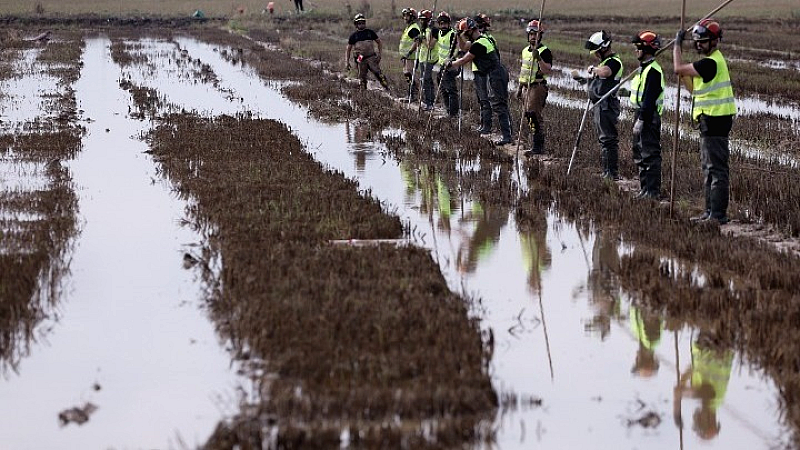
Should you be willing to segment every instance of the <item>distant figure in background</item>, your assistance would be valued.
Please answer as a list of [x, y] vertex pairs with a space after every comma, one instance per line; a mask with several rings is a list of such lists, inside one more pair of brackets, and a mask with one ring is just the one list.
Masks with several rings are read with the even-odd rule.
[[274, 13], [274, 2], [270, 2], [267, 4], [267, 8], [266, 8], [270, 15]]
[[303, 2], [303, 0], [294, 0], [294, 3], [296, 10], [297, 13], [300, 13], [304, 11]]

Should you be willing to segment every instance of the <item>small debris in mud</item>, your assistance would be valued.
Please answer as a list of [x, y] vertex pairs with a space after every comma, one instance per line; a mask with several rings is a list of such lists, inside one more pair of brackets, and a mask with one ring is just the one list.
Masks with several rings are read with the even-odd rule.
[[649, 411], [637, 419], [627, 419], [627, 426], [632, 427], [638, 425], [644, 428], [655, 428], [659, 426], [661, 422], [661, 418], [660, 415], [653, 411]]
[[62, 427], [67, 425], [70, 423], [75, 423], [78, 425], [82, 425], [88, 421], [91, 415], [99, 408], [91, 402], [87, 402], [83, 407], [75, 407], [64, 410], [58, 414], [59, 423]]

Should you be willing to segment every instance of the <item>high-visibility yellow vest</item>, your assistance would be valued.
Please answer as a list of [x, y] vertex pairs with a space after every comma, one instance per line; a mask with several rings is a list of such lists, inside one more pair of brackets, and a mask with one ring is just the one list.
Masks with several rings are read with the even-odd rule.
[[399, 52], [401, 57], [406, 57], [410, 60], [416, 60], [416, 52], [409, 55], [408, 54], [412, 47], [413, 47], [414, 39], [408, 36], [411, 29], [415, 29], [420, 32], [419, 24], [413, 23], [407, 26], [404, 30], [401, 36], [399, 44]]
[[661, 115], [663, 110], [663, 105], [665, 82], [663, 71], [658, 62], [655, 59], [639, 71], [633, 78], [631, 82], [631, 87], [630, 100], [633, 105], [637, 107], [641, 107], [645, 88], [645, 83], [651, 69], [659, 72], [661, 83], [661, 92], [656, 102], [659, 116]]
[[438, 63], [442, 65], [445, 64], [445, 60], [450, 56], [451, 42], [452, 39], [454, 44], [456, 38], [455, 33], [453, 29], [450, 29], [445, 33], [440, 34], [437, 41], [437, 49]]
[[702, 114], [710, 116], [720, 116], [735, 115], [737, 111], [727, 64], [722, 54], [719, 50], [715, 50], [709, 57], [716, 62], [716, 76], [706, 84], [700, 76], [693, 77], [693, 107], [692, 116], [695, 120]]
[[[487, 48], [487, 54], [490, 53], [490, 49], [489, 51], [490, 46], [487, 44], [491, 44], [491, 51], [494, 51], [496, 48], [496, 42], [492, 35], [487, 32], [483, 32], [482, 37], [487, 39], [489, 42], [485, 44]], [[477, 72], [479, 70], [475, 63], [473, 61], [471, 68], [473, 72]]]
[[[544, 73], [540, 71], [539, 64], [540, 60], [534, 61], [532, 55], [533, 53], [530, 49], [530, 45], [522, 49], [521, 60], [521, 66], [519, 78], [519, 84], [545, 80], [546, 77]], [[540, 54], [549, 48], [542, 44], [538, 47], [539, 54]]]
[[424, 43], [420, 45], [420, 59], [425, 62], [432, 64], [438, 62], [438, 49], [435, 45], [431, 48], [427, 46], [430, 39], [432, 32], [431, 28], [427, 28], [425, 31], [425, 38]]
[[696, 389], [700, 388], [703, 384], [713, 387], [714, 395], [710, 401], [711, 407], [715, 410], [722, 404], [728, 387], [733, 361], [733, 352], [730, 350], [724, 350], [716, 351], [712, 349], [701, 348], [697, 343], [693, 343], [691, 348], [693, 367], [691, 379], [691, 386]]
[[614, 78], [612, 78], [616, 81], [620, 81], [622, 79], [624, 71], [624, 67], [620, 58], [617, 54], [615, 54], [605, 59], [600, 63], [600, 67], [601, 66], [607, 65], [607, 62], [612, 59], [613, 59], [619, 62], [620, 68], [616, 74], [614, 74]]

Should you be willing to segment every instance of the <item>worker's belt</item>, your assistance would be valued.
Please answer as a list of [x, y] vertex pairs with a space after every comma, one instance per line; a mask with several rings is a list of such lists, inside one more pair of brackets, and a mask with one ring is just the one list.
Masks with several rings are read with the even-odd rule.
[[520, 86], [525, 87], [540, 85], [545, 85], [547, 84], [546, 80], [536, 80], [529, 83], [520, 83]]

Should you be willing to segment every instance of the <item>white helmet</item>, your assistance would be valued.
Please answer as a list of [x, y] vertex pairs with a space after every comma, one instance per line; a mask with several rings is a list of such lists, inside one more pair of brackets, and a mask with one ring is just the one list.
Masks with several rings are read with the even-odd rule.
[[585, 48], [591, 52], [593, 52], [601, 49], [605, 50], [609, 47], [612, 41], [609, 35], [603, 30], [592, 34], [585, 44]]

